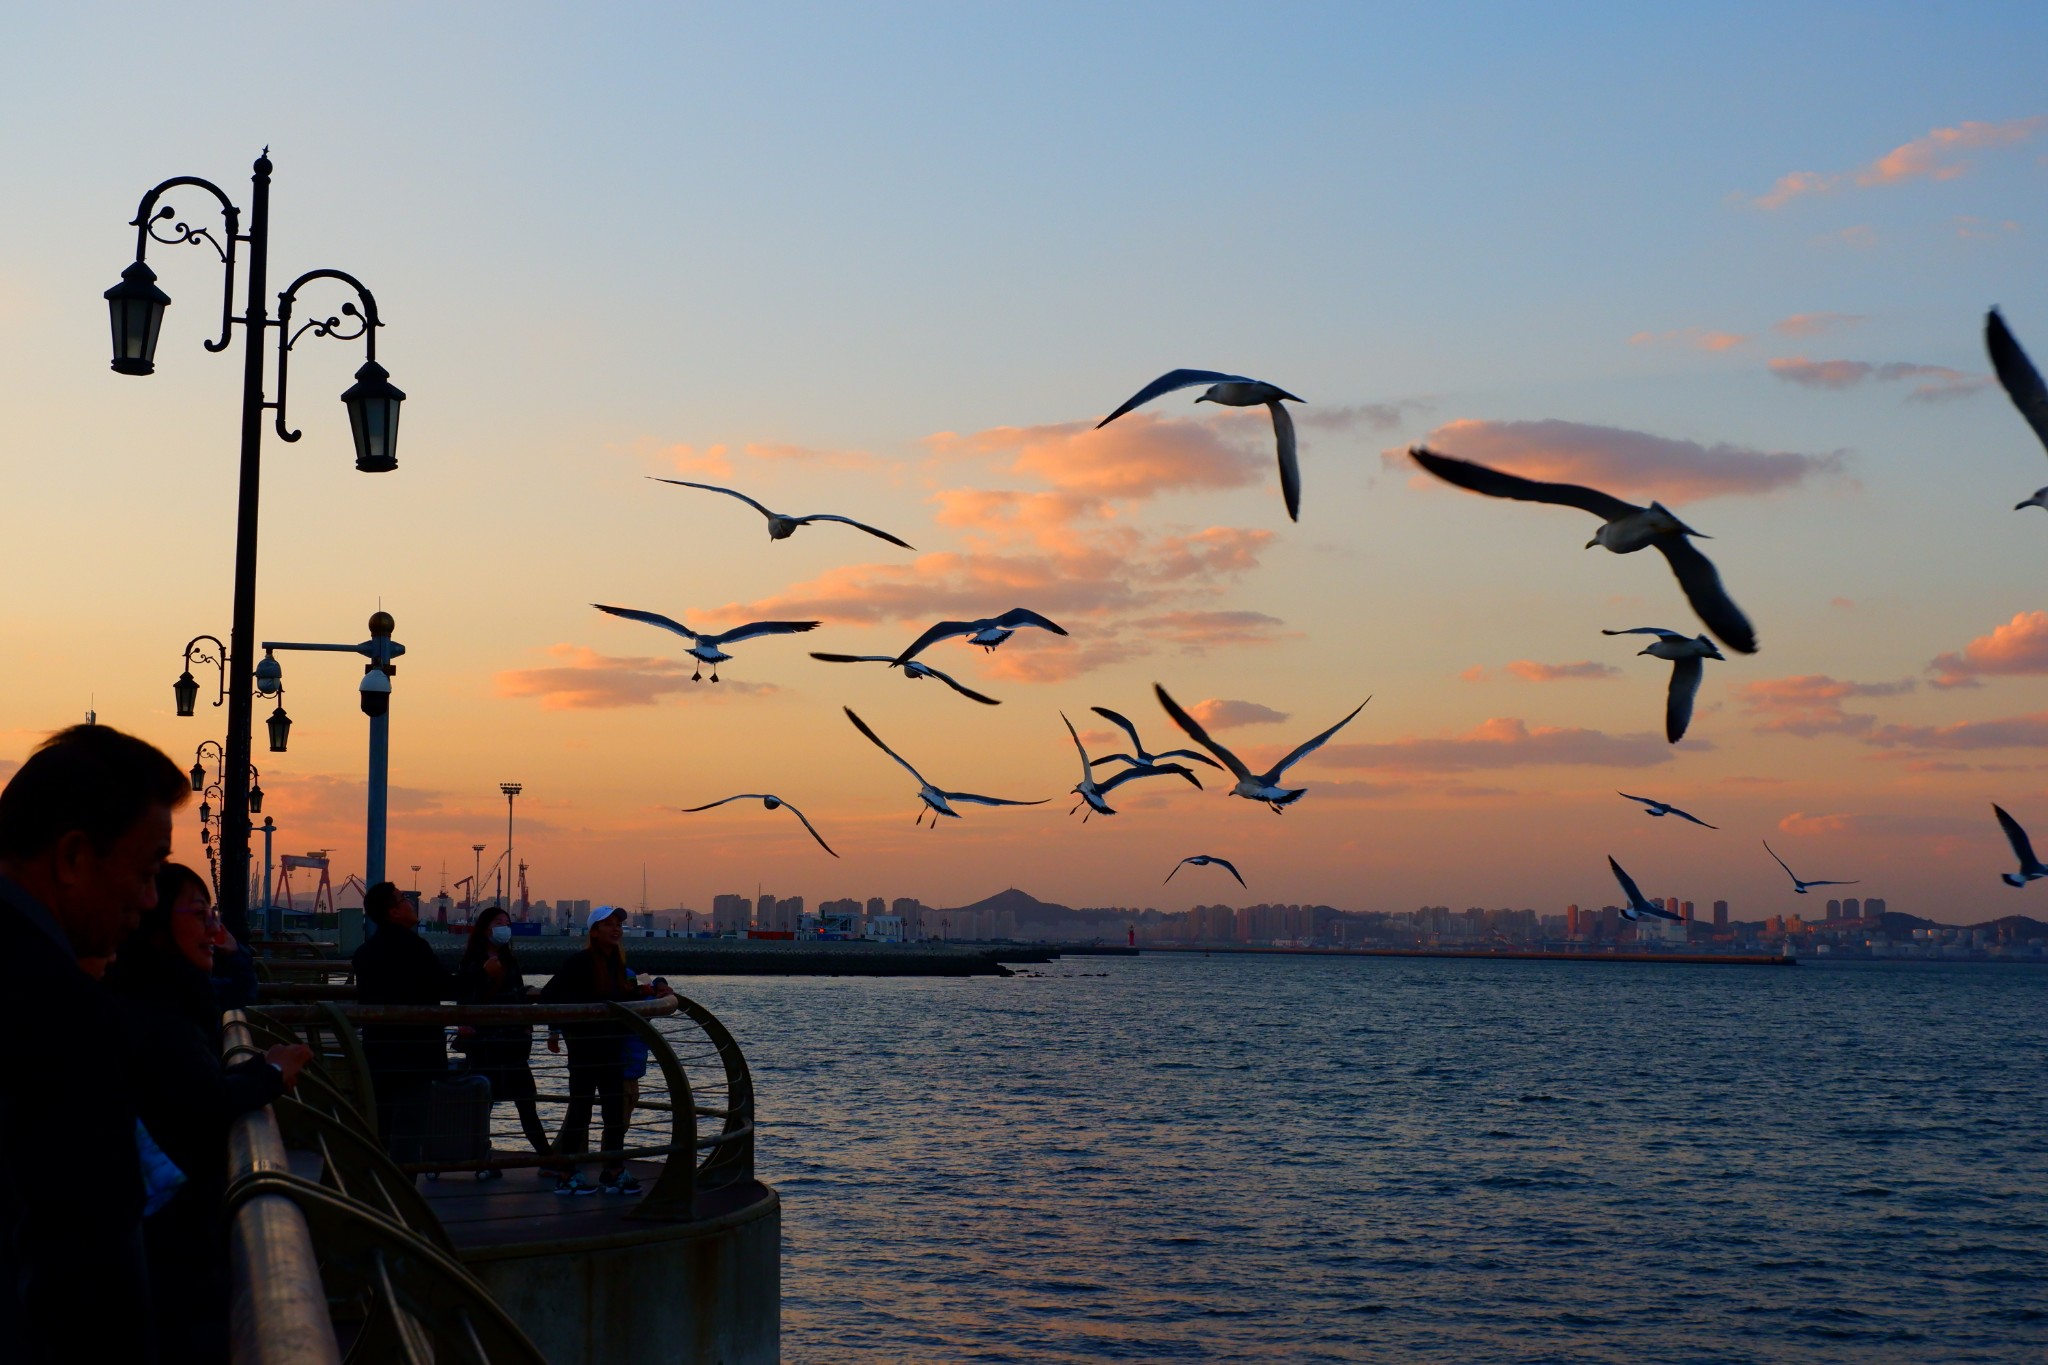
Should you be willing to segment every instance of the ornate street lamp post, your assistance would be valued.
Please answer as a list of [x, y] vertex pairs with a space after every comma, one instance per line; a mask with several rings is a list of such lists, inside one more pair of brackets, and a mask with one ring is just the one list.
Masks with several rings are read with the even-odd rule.
[[[356, 373], [356, 383], [341, 396], [349, 415], [358, 471], [379, 472], [393, 470], [400, 405], [405, 398], [376, 359], [377, 306], [371, 292], [352, 276], [332, 268], [305, 272], [279, 295], [276, 319], [267, 312], [270, 163], [266, 150], [254, 163], [246, 233], [242, 228], [243, 212], [218, 185], [185, 175], [160, 183], [143, 197], [131, 225], [137, 230], [135, 260], [106, 294], [111, 329], [112, 367], [118, 374], [151, 375], [164, 311], [171, 303], [145, 259], [149, 243], [210, 245], [224, 266], [220, 335], [203, 343], [212, 353], [228, 349], [236, 323], [245, 328], [234, 595], [231, 628], [224, 664], [228, 713], [220, 846], [222, 862], [240, 870], [249, 856], [248, 773], [252, 734], [251, 649], [254, 633], [261, 448], [265, 410], [274, 410], [274, 429], [281, 441], [294, 442], [302, 435], [287, 425], [288, 362], [293, 345], [309, 330], [317, 337], [365, 340], [365, 362]], [[291, 319], [300, 289], [317, 280], [336, 280], [355, 292], [337, 315], [307, 319], [294, 330]], [[213, 195], [224, 218], [221, 237], [207, 227], [193, 228], [159, 200], [182, 186]], [[220, 909], [231, 933], [240, 939], [248, 934], [246, 877], [235, 875], [221, 888]], [[265, 398], [266, 342], [271, 328], [277, 335], [276, 398]], [[179, 715], [189, 715], [198, 695], [188, 667], [175, 688]], [[238, 252], [245, 246], [245, 302], [241, 317], [233, 314]], [[271, 724], [273, 751], [283, 749], [281, 705]]]

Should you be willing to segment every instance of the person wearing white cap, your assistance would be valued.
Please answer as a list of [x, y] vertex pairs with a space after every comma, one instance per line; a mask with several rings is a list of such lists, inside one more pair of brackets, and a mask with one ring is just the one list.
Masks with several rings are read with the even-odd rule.
[[[633, 1193], [640, 1184], [626, 1169], [622, 1157], [604, 1158], [598, 1187], [590, 1185], [579, 1176], [572, 1158], [587, 1151], [592, 1103], [601, 1111], [601, 1151], [622, 1151], [627, 1138], [624, 1092], [624, 1029], [609, 1020], [565, 1023], [561, 1033], [567, 1038], [569, 1099], [563, 1124], [554, 1144], [556, 1194]], [[591, 1003], [644, 999], [650, 993], [635, 983], [625, 964], [622, 945], [626, 911], [622, 906], [600, 905], [592, 909], [586, 931], [586, 947], [566, 959], [540, 994], [543, 1003]], [[551, 1033], [548, 1048], [559, 1051], [560, 1044]]]

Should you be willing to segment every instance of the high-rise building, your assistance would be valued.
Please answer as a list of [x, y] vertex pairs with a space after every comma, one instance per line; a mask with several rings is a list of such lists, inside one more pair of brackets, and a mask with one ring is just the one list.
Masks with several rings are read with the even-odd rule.
[[867, 916], [872, 918], [884, 916], [887, 912], [885, 898], [878, 896], [870, 896], [865, 903]]
[[1857, 897], [1845, 897], [1842, 902], [1842, 917], [1850, 919], [1860, 918], [1863, 912], [1861, 903]]
[[1567, 939], [1577, 940], [1581, 934], [1580, 907], [1576, 904], [1569, 904], [1566, 908], [1567, 932]]
[[1843, 908], [1841, 900], [1831, 899], [1826, 902], [1827, 919], [1835, 919], [1840, 917]]
[[1694, 918], [1695, 906], [1691, 900], [1681, 902], [1680, 910], [1683, 920], [1689, 924]]
[[1729, 922], [1729, 906], [1726, 900], [1716, 900], [1713, 904], [1713, 924], [1717, 931], [1725, 930]]
[[776, 927], [772, 922], [776, 912], [777, 899], [769, 893], [761, 892], [757, 896], [753, 909], [753, 927], [768, 929]]
[[718, 933], [735, 932], [744, 933], [748, 925], [753, 902], [747, 897], [729, 893], [716, 896], [713, 903], [713, 930]]
[[1865, 898], [1863, 902], [1863, 913], [1866, 918], [1881, 918], [1886, 912], [1886, 901], [1882, 898]]

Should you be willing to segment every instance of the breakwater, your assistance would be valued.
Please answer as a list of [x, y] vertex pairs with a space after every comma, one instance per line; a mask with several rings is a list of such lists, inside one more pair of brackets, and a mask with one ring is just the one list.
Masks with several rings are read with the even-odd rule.
[[[627, 939], [624, 945], [627, 960], [640, 975], [729, 976], [790, 975], [895, 977], [900, 976], [1009, 976], [1009, 964], [1044, 963], [1061, 955], [1057, 946], [933, 943], [895, 944], [858, 941], [689, 939]], [[561, 961], [584, 946], [582, 937], [524, 938], [514, 941], [522, 968], [530, 975], [549, 975]], [[442, 961], [451, 967], [460, 961], [461, 941], [444, 943], [429, 939]]]
[[1223, 954], [1341, 957], [1452, 958], [1459, 959], [1768, 966], [1795, 966], [1797, 958], [1772, 954], [1582, 951], [1523, 949], [1385, 948], [1323, 948], [1236, 944], [1188, 945], [1149, 944], [1146, 951], [1204, 955]]

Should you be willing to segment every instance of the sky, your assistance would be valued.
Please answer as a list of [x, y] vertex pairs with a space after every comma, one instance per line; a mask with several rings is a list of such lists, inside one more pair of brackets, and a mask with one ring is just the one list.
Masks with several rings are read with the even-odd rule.
[[[88, 709], [179, 757], [224, 729], [221, 710], [175, 718], [170, 687], [190, 636], [228, 631], [240, 358], [213, 355], [220, 267], [205, 249], [152, 248], [169, 309], [153, 377], [111, 374], [102, 293], [132, 257], [134, 203], [170, 175], [208, 176], [244, 203], [256, 151], [273, 156], [272, 279], [332, 266], [365, 280], [384, 314], [378, 353], [407, 397], [395, 473], [357, 475], [340, 404], [361, 344], [302, 340], [292, 366], [293, 445], [265, 444], [258, 636], [356, 642], [381, 603], [408, 651], [393, 685], [391, 871], [429, 893], [505, 846], [504, 781], [522, 781], [515, 840], [534, 895], [688, 905], [727, 891], [966, 902], [1011, 885], [1075, 906], [1317, 901], [1358, 910], [1611, 903], [1610, 853], [1654, 895], [1729, 901], [1737, 919], [1812, 910], [1762, 850], [1915, 914], [1962, 923], [2025, 910], [1990, 802], [2048, 833], [2048, 523], [2012, 506], [2048, 480], [2042, 447], [1989, 378], [1981, 327], [1989, 305], [2047, 362], [2048, 14], [2036, 6], [1421, 6], [1114, 6], [117, 6], [82, 4], [10, 13], [0, 63], [12, 212], [0, 221], [0, 389], [8, 420], [0, 769]], [[1412, 444], [1677, 508], [1759, 629], [1761, 652], [1710, 663], [1687, 740], [1661, 738], [1665, 666], [1601, 628], [1699, 629], [1659, 558], [1582, 551], [1591, 518], [1421, 485], [1403, 451]], [[337, 875], [361, 870], [366, 736], [349, 659], [286, 655], [291, 751], [255, 755], [283, 851], [333, 848]], [[1068, 816], [1079, 768], [1061, 711], [1096, 752], [1120, 739], [1089, 708], [1128, 714], [1154, 749], [1179, 746], [1156, 681], [1257, 763], [1371, 703], [1291, 777], [1309, 794], [1285, 814], [1175, 781], [1122, 787], [1115, 817]], [[1096, 433], [1094, 423], [1158, 373], [1181, 365], [1255, 375], [1301, 396], [1302, 520], [1281, 509], [1266, 416], [1166, 397]], [[951, 641], [924, 656], [1002, 706], [807, 652], [894, 653], [932, 622], [1021, 606], [1053, 616], [1070, 635], [1024, 632], [990, 655]], [[591, 610], [603, 601], [721, 629], [753, 619], [819, 619], [815, 632], [736, 644], [717, 684], [692, 682], [681, 638]], [[939, 786], [1048, 802], [914, 827], [914, 783], [847, 724], [848, 705]], [[783, 511], [842, 513], [892, 530], [914, 553], [831, 524], [773, 543], [745, 505], [653, 478], [725, 482]], [[678, 812], [738, 792], [775, 792], [802, 807], [842, 857], [755, 804]], [[1195, 852], [1238, 862], [1249, 894], [1215, 876], [1160, 878]], [[1721, 829], [1646, 819], [1618, 790], [1677, 802]]]

